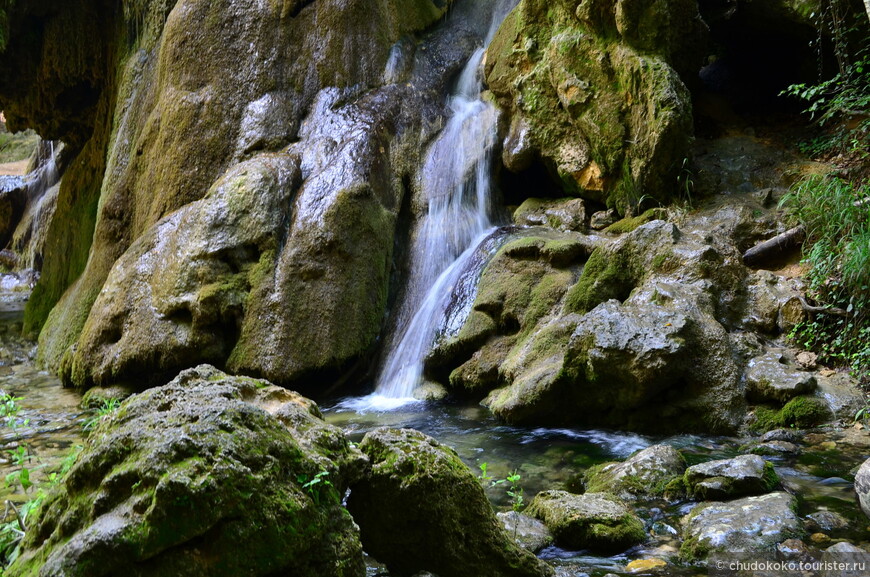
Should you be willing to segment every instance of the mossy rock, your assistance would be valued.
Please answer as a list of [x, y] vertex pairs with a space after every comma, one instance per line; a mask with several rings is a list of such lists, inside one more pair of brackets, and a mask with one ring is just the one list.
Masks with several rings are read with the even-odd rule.
[[771, 551], [778, 543], [790, 538], [801, 538], [804, 534], [802, 523], [796, 513], [797, 499], [786, 493], [778, 492], [759, 496], [749, 497], [727, 502], [711, 502], [697, 505], [684, 520], [683, 543], [680, 549], [680, 556], [683, 560], [693, 562], [704, 560], [711, 552], [746, 553], [758, 553]]
[[[677, 62], [682, 69], [687, 53], [697, 58], [696, 47], [701, 28], [696, 3], [686, 0], [656, 2], [653, 8], [624, 0], [604, 6], [599, 2], [586, 2], [581, 6], [532, 0], [523, 0], [504, 22], [489, 47], [486, 68], [487, 81], [496, 98], [512, 117], [511, 126], [524, 127], [523, 139], [529, 141], [523, 157], [538, 156], [567, 193], [625, 209], [636, 206], [643, 196], [664, 200], [670, 196], [679, 164], [688, 154], [692, 122], [688, 92], [669, 62]], [[661, 23], [670, 21], [679, 27], [680, 34], [670, 32]], [[691, 37], [696, 40], [691, 49], [685, 39]]]
[[391, 573], [408, 575], [423, 571], [460, 577], [541, 576], [553, 575], [552, 569], [513, 542], [495, 515], [479, 481], [454, 451], [422, 433], [413, 430], [381, 428], [366, 434], [359, 447], [371, 460], [371, 472], [364, 480], [353, 486], [347, 505], [360, 529], [366, 551], [388, 567]]
[[806, 428], [820, 425], [831, 419], [832, 415], [828, 406], [822, 399], [810, 396], [800, 396], [794, 398], [779, 409], [761, 405], [754, 408], [755, 420], [750, 427], [754, 430], [761, 432], [782, 428]]
[[642, 522], [625, 503], [614, 496], [606, 493], [586, 493], [582, 495], [575, 495], [562, 491], [544, 491], [535, 496], [526, 513], [543, 521], [553, 534], [557, 544], [573, 550], [586, 549], [605, 554], [615, 554], [645, 541], [647, 537]]
[[584, 483], [587, 491], [592, 493], [603, 492], [611, 493], [625, 499], [635, 499], [639, 497], [648, 497], [661, 496], [671, 481], [682, 476], [686, 468], [686, 462], [680, 452], [668, 445], [654, 445], [636, 453], [623, 463], [604, 463], [588, 468], [584, 474]]
[[666, 210], [659, 208], [652, 208], [637, 216], [625, 218], [611, 225], [603, 230], [607, 233], [622, 234], [631, 232], [643, 224], [656, 220], [664, 220], [667, 216]]
[[779, 486], [779, 479], [772, 464], [757, 455], [744, 455], [729, 459], [716, 460], [692, 466], [687, 469], [684, 476], [684, 486], [688, 495], [697, 500], [717, 500], [728, 499], [742, 496], [769, 493]]
[[[362, 475], [366, 459], [337, 428], [324, 423], [314, 402], [263, 381], [229, 376], [207, 365], [181, 372], [171, 383], [129, 398], [93, 432], [67, 476], [45, 498], [24, 539], [20, 556], [6, 572], [10, 576], [53, 574], [80, 576], [119, 574], [178, 575], [276, 575], [363, 577], [365, 570], [357, 529], [340, 500], [347, 487]], [[323, 481], [316, 486], [304, 484], [316, 477]]]

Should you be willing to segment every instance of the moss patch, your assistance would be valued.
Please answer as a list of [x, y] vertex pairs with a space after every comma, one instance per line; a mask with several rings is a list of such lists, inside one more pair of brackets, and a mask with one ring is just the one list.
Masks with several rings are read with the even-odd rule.
[[831, 418], [831, 414], [826, 404], [820, 399], [808, 396], [801, 396], [793, 399], [780, 409], [776, 409], [761, 405], [755, 407], [756, 420], [751, 427], [754, 431], [762, 432], [780, 428], [788, 428], [792, 427], [803, 428], [812, 427], [822, 424]]
[[628, 233], [633, 231], [645, 223], [660, 219], [666, 219], [667, 213], [665, 209], [659, 208], [652, 208], [635, 217], [629, 218], [625, 218], [607, 227], [603, 232], [618, 234]]

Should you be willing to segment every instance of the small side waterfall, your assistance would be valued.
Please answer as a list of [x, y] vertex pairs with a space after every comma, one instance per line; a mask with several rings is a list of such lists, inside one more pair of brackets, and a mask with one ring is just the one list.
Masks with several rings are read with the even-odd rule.
[[[443, 330], [453, 289], [463, 276], [479, 246], [494, 230], [491, 214], [491, 153], [496, 144], [498, 113], [494, 105], [481, 99], [483, 85], [481, 71], [485, 50], [482, 46], [473, 53], [460, 75], [454, 93], [448, 101], [450, 116], [447, 124], [428, 150], [421, 174], [422, 193], [428, 204], [427, 214], [419, 225], [411, 256], [413, 267], [392, 344], [378, 378], [375, 394], [353, 403], [352, 409], [389, 409], [411, 402], [414, 389], [421, 383], [424, 359], [439, 331]], [[500, 24], [515, 4], [515, 0], [498, 1], [486, 41], [487, 45]]]

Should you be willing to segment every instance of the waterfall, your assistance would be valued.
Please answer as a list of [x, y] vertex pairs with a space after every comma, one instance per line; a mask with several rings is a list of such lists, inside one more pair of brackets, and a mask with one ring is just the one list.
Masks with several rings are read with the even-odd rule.
[[[421, 170], [421, 189], [428, 206], [426, 214], [419, 225], [411, 254], [412, 270], [393, 340], [377, 380], [375, 394], [352, 403], [351, 409], [389, 409], [411, 402], [414, 390], [421, 381], [425, 356], [447, 321], [446, 314], [454, 287], [460, 282], [479, 246], [494, 230], [490, 206], [492, 149], [496, 146], [498, 113], [494, 105], [482, 99], [483, 82], [481, 69], [486, 48], [481, 47], [472, 54], [460, 75], [453, 93], [448, 100], [449, 118], [445, 126], [428, 150]], [[489, 43], [500, 24], [515, 4], [517, 0], [504, 0], [497, 3], [485, 44]]]
[[41, 259], [49, 224], [56, 208], [56, 200], [61, 176], [57, 161], [58, 154], [61, 146], [52, 141], [41, 141], [37, 149], [37, 169], [24, 179], [25, 201], [24, 211], [13, 233], [12, 248], [21, 253], [22, 258], [20, 268], [36, 270], [41, 266]]

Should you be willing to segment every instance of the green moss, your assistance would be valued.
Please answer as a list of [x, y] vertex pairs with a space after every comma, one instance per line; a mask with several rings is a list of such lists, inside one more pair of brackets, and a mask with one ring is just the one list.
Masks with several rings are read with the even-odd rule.
[[677, 476], [665, 482], [661, 492], [665, 499], [671, 501], [680, 500], [686, 498], [688, 494], [688, 488], [685, 481], [684, 476]]
[[775, 429], [792, 427], [805, 428], [822, 424], [832, 417], [826, 404], [820, 399], [808, 396], [801, 396], [793, 399], [784, 406], [778, 410], [765, 406], [755, 406], [756, 421], [751, 426], [752, 430], [761, 432]]
[[772, 463], [766, 460], [764, 467], [763, 476], [763, 481], [766, 491], [772, 491], [780, 485], [780, 480]]
[[633, 231], [645, 223], [660, 219], [664, 219], [667, 215], [665, 210], [661, 208], [653, 208], [646, 211], [640, 215], [632, 218], [624, 218], [608, 227], [603, 231], [608, 233], [621, 234], [627, 233]]
[[634, 264], [623, 250], [612, 255], [600, 248], [596, 248], [588, 260], [578, 281], [568, 292], [565, 308], [569, 312], [584, 314], [599, 304], [613, 298], [624, 300], [630, 293], [634, 286], [639, 275]]
[[821, 400], [814, 397], [803, 396], [794, 398], [785, 405], [781, 412], [782, 422], [783, 426], [793, 426], [803, 428], [818, 425], [830, 418], [830, 413], [825, 403]]
[[682, 560], [690, 563], [706, 559], [710, 551], [710, 547], [704, 544], [697, 538], [693, 537], [684, 541], [680, 548], [679, 555]]

